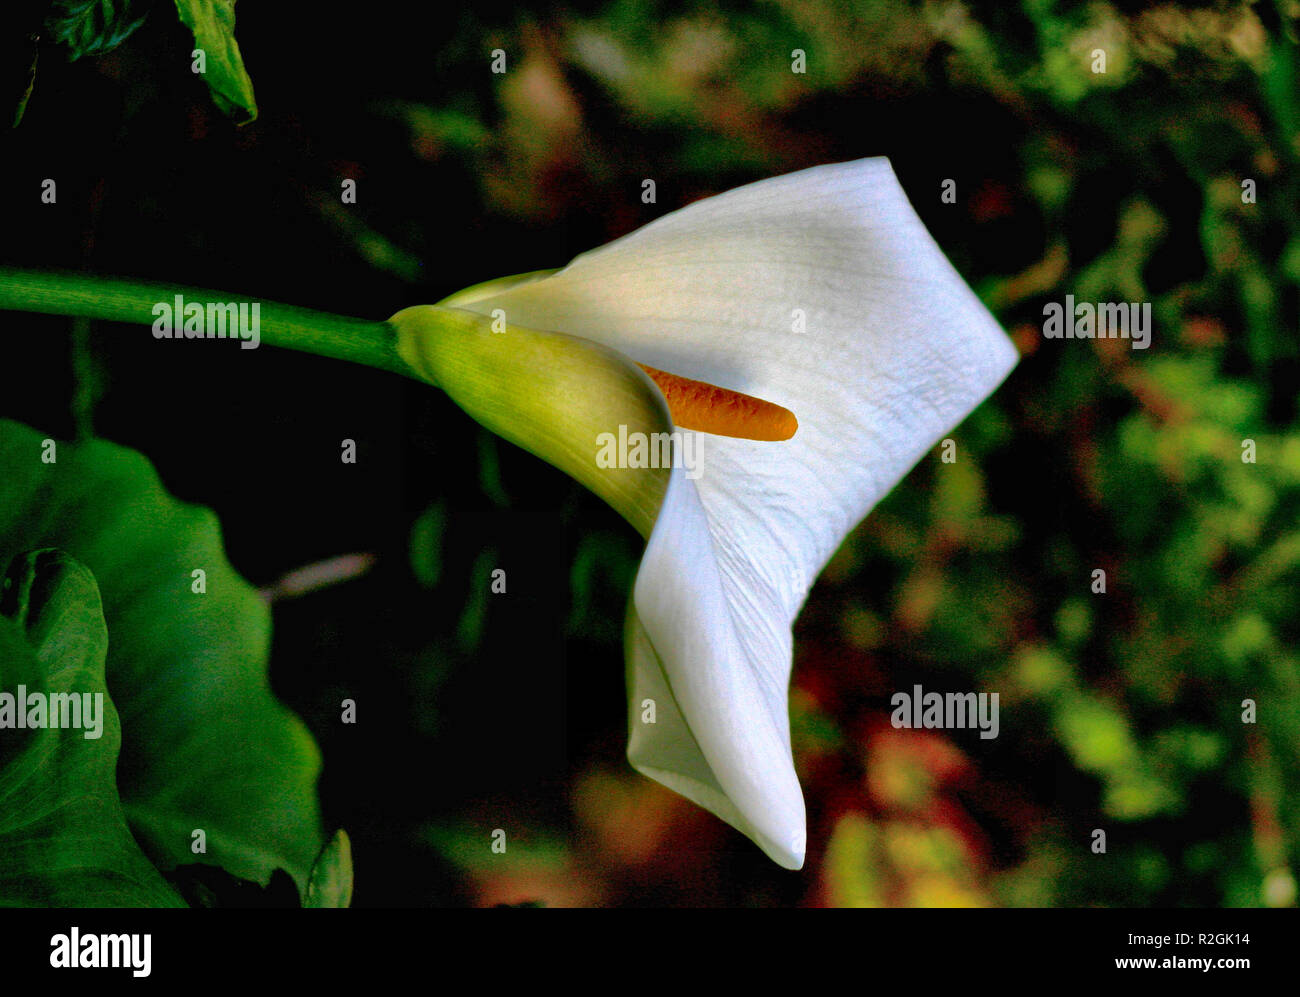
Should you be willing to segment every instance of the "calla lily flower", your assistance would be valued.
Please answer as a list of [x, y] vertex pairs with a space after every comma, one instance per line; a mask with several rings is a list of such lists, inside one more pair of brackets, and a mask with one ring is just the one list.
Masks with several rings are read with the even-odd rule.
[[[1005, 333], [943, 255], [915, 213], [886, 158], [818, 167], [756, 183], [689, 205], [556, 270], [477, 285], [436, 305], [412, 307], [393, 316], [403, 359], [484, 425], [565, 470], [617, 509], [647, 540], [629, 607], [626, 635], [630, 738], [627, 755], [633, 767], [711, 811], [752, 839], [782, 867], [801, 868], [805, 853], [805, 808], [792, 757], [788, 706], [793, 624], [814, 579], [849, 532], [922, 456], [996, 388], [1018, 357]], [[620, 431], [639, 433], [697, 434], [699, 467], [604, 467], [597, 459], [599, 437]]]

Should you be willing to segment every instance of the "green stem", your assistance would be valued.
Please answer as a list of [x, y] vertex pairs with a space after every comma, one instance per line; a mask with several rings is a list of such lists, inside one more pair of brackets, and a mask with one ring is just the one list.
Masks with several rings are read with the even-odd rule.
[[[239, 302], [240, 296], [205, 289], [62, 272], [46, 272], [0, 267], [0, 309], [83, 317], [120, 322], [152, 325], [157, 317], [154, 307], [161, 302], [171, 305], [178, 294], [187, 302]], [[242, 299], [259, 305], [259, 330], [261, 342], [370, 366], [414, 377], [410, 368], [396, 352], [396, 330], [387, 322], [353, 318], [257, 299]]]

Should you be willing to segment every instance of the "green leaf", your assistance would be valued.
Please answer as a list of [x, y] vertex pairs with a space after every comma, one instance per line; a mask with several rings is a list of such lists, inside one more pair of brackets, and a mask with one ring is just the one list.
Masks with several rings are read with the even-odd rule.
[[[108, 641], [99, 591], [89, 570], [62, 552], [43, 549], [14, 559], [0, 586], [0, 685], [7, 701], [0, 708], [0, 832], [0, 905], [53, 907], [185, 906], [138, 847], [128, 828], [114, 778], [121, 737], [120, 721], [103, 681]], [[55, 726], [15, 729], [20, 700], [54, 702], [53, 696], [80, 698], [74, 717], [81, 727]], [[81, 712], [86, 704], [97, 704], [92, 712]]]
[[[235, 19], [234, 0], [174, 0], [180, 20], [193, 34], [196, 48], [204, 52], [204, 79], [215, 102], [224, 114], [243, 124], [256, 119], [257, 111], [253, 88], [234, 35]], [[68, 45], [71, 59], [108, 52], [120, 44], [141, 25], [154, 0], [52, 0], [53, 9], [44, 22], [46, 30], [54, 40]], [[19, 107], [18, 118], [25, 103], [25, 97]]]
[[[198, 860], [219, 865], [237, 877], [265, 885], [276, 868], [288, 870], [301, 890], [323, 841], [315, 786], [320, 753], [302, 723], [270, 694], [267, 671], [271, 619], [267, 606], [226, 561], [216, 518], [211, 511], [179, 503], [165, 491], [153, 467], [138, 453], [110, 443], [58, 444], [27, 427], [0, 419], [0, 564], [20, 551], [46, 546], [64, 549], [92, 569], [101, 590], [110, 638], [106, 678], [122, 720], [123, 740], [117, 780], [128, 819], [144, 849], [164, 869]], [[191, 852], [193, 831], [205, 831], [207, 854]], [[199, 595], [193, 571], [204, 571], [205, 591]]]
[[87, 55], [103, 53], [115, 48], [141, 25], [147, 13], [150, 0], [52, 0], [53, 11], [46, 18], [46, 28], [54, 40], [69, 46], [71, 59], [75, 60]]
[[34, 87], [39, 52], [38, 35], [32, 34], [18, 38], [0, 39], [0, 59], [4, 59], [4, 65], [0, 67], [0, 72], [7, 72], [10, 59], [14, 58], [25, 67], [16, 77], [17, 82], [13, 84], [8, 83], [10, 77], [6, 77], [6, 100], [11, 90], [17, 90], [17, 96], [13, 100], [11, 127], [16, 128], [21, 122]]
[[234, 36], [235, 19], [234, 0], [175, 0], [180, 19], [194, 34], [196, 47], [205, 53], [206, 63], [205, 80], [214, 100], [222, 112], [243, 124], [253, 121], [258, 114], [251, 80], [244, 66], [239, 48]]
[[350, 839], [344, 830], [339, 829], [322, 851], [312, 869], [303, 906], [310, 908], [345, 908], [350, 906], [353, 889], [353, 871]]

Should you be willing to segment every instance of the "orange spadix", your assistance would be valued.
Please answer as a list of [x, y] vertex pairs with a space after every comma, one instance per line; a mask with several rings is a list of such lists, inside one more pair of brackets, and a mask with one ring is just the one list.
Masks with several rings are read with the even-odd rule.
[[784, 441], [793, 437], [798, 427], [797, 419], [790, 410], [759, 398], [639, 364], [660, 389], [664, 396], [675, 424], [681, 428], [723, 436], [760, 441]]

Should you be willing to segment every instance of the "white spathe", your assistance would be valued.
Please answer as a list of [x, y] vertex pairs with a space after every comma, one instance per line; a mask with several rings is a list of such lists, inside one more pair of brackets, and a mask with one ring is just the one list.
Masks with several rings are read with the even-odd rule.
[[[805, 811], [791, 756], [788, 709], [793, 622], [814, 579], [846, 535], [928, 450], [996, 388], [1018, 359], [1002, 329], [947, 260], [910, 205], [887, 160], [879, 158], [818, 167], [753, 184], [695, 203], [577, 259], [558, 272], [501, 286], [483, 285], [444, 303], [486, 315], [502, 308], [510, 325], [556, 331], [600, 342], [635, 361], [776, 402], [795, 412], [800, 426], [793, 440], [776, 444], [707, 436], [701, 440], [702, 475], [694, 481], [675, 469], [640, 568], [628, 625], [630, 760], [634, 767], [707, 808], [746, 834], [784, 867], [801, 868], [805, 849]], [[642, 723], [641, 703], [655, 700], [656, 724]]]

